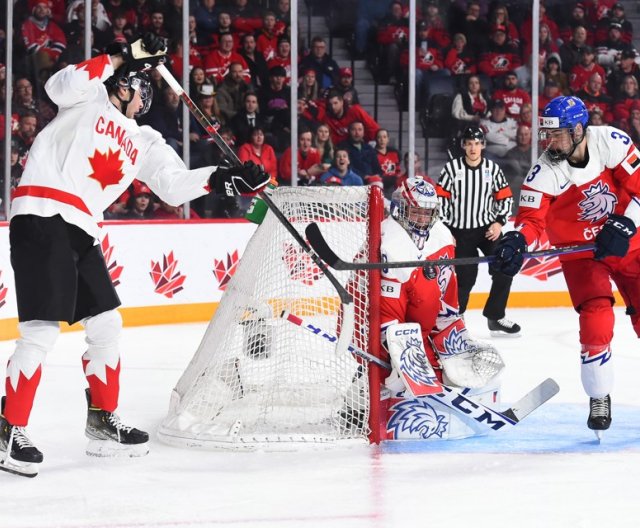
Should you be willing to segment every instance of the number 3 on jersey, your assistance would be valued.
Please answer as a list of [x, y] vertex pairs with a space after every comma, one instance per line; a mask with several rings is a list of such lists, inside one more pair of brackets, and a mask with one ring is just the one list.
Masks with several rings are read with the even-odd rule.
[[531, 170], [529, 174], [526, 178], [525, 181], [528, 183], [532, 182], [536, 175], [540, 172], [541, 168], [540, 164], [536, 164]]
[[629, 136], [618, 131], [612, 131], [610, 136], [614, 139], [621, 139], [624, 145], [628, 145], [629, 144], [631, 140]]

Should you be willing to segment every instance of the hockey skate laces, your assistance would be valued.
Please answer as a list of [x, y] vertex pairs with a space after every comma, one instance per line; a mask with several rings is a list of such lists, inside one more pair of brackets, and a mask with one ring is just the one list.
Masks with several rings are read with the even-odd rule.
[[130, 431], [134, 428], [133, 427], [125, 426], [121, 421], [118, 415], [114, 413], [110, 413], [108, 419], [107, 417], [108, 422], [112, 425], [119, 431], [123, 431], [127, 433], [132, 432]]
[[13, 426], [12, 433], [11, 432], [10, 444], [13, 440], [21, 449], [32, 447], [34, 447], [34, 445], [26, 435], [24, 427]]
[[591, 410], [593, 416], [604, 416], [604, 417], [608, 416], [609, 407], [607, 401], [606, 397], [601, 398], [593, 398], [593, 405]]

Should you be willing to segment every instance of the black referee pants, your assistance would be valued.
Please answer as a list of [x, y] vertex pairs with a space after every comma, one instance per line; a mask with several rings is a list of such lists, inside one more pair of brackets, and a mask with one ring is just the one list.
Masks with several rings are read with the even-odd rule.
[[[450, 229], [456, 241], [456, 258], [473, 257], [479, 257], [478, 249], [485, 255], [491, 255], [495, 252], [498, 241], [490, 241], [485, 236], [488, 226], [470, 229]], [[483, 310], [483, 314], [487, 319], [498, 320], [504, 317], [513, 278], [500, 273], [494, 273], [490, 271], [492, 284], [489, 295]], [[456, 271], [458, 283], [458, 295], [461, 315], [466, 311], [470, 293], [476, 281], [478, 272], [478, 265], [469, 265], [457, 266]]]

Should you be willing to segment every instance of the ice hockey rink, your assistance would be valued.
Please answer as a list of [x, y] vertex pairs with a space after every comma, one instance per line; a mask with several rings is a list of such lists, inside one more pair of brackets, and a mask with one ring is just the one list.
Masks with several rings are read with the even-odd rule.
[[[118, 528], [123, 527], [348, 527], [402, 528], [410, 526], [535, 527], [637, 527], [640, 523], [640, 350], [626, 315], [618, 308], [613, 353], [616, 381], [613, 399], [613, 424], [600, 445], [586, 427], [587, 401], [579, 380], [577, 316], [569, 309], [511, 309], [507, 315], [523, 325], [523, 338], [494, 340], [508, 364], [502, 383], [504, 408], [546, 377], [553, 377], [561, 387], [558, 395], [512, 430], [498, 432], [489, 437], [454, 441], [388, 443], [384, 445], [308, 452], [248, 453], [189, 451], [166, 446], [155, 439], [155, 432], [167, 409], [170, 391], [196, 349], [207, 325], [193, 324], [125, 329], [123, 340], [123, 369], [120, 413], [124, 422], [152, 432], [151, 453], [145, 458], [121, 460], [88, 458], [84, 453], [85, 385], [80, 359], [84, 346], [82, 333], [63, 333], [53, 353], [48, 357], [29, 429], [30, 437], [46, 456], [38, 477], [32, 480], [0, 472], [0, 527]], [[465, 320], [476, 338], [491, 339], [480, 311], [470, 311]], [[14, 343], [0, 341], [0, 362], [5, 365]]]

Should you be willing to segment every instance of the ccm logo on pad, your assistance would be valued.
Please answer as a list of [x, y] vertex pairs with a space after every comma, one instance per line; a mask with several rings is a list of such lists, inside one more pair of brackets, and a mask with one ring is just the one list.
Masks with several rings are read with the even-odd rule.
[[526, 207], [538, 209], [541, 204], [542, 193], [534, 191], [522, 191], [520, 195], [519, 206], [522, 207]]

